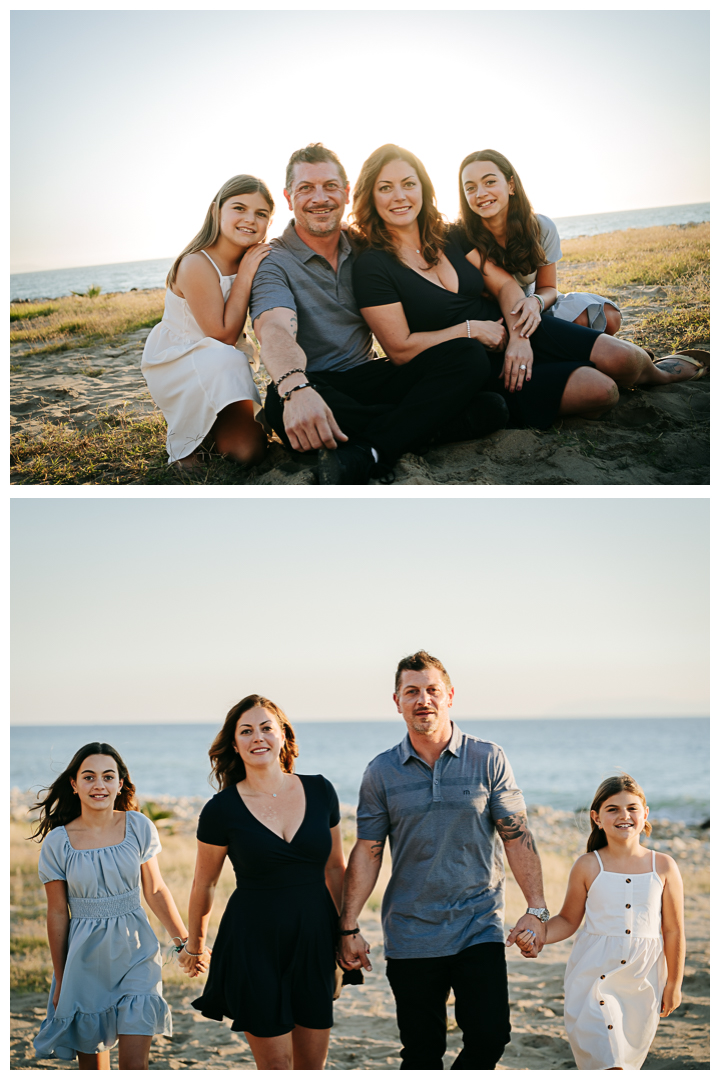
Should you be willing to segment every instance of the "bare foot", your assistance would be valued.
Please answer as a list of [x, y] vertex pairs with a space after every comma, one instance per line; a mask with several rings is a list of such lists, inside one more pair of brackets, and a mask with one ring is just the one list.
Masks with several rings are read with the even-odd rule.
[[201, 467], [202, 463], [197, 451], [183, 458], [177, 460], [173, 463], [175, 468], [181, 471], [187, 471], [191, 472], [197, 470]]
[[688, 350], [688, 358], [680, 354], [672, 355], [655, 362], [656, 369], [665, 372], [668, 377], [665, 381], [669, 382], [680, 381], [685, 381], [694, 377], [704, 368], [709, 369], [710, 353], [703, 350]]

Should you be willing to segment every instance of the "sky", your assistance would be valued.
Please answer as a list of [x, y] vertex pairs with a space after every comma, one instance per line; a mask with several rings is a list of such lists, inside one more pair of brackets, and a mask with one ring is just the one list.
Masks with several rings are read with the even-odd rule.
[[635, 718], [705, 716], [708, 708], [708, 501], [700, 498], [362, 498], [19, 498], [11, 499], [13, 724], [219, 721], [240, 698], [252, 692], [269, 696], [295, 720], [393, 719], [392, 684], [397, 660], [422, 648], [444, 661], [456, 688], [454, 714], [457, 719]]
[[319, 140], [339, 154], [352, 183], [367, 155], [387, 141], [409, 148], [423, 160], [436, 187], [440, 209], [451, 219], [457, 214], [457, 167], [467, 153], [487, 147], [498, 149], [512, 161], [536, 210], [554, 217], [700, 202], [709, 200], [709, 13], [705, 11], [239, 11], [70, 11], [32, 10], [11, 13], [11, 269], [17, 272], [175, 256], [198, 231], [212, 197], [229, 176], [246, 171], [265, 179], [278, 209], [269, 235], [278, 235], [291, 215], [282, 201], [285, 165], [293, 150]]

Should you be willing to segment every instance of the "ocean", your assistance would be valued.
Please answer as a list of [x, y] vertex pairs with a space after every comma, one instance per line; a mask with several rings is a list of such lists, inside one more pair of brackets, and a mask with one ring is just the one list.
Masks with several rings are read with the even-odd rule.
[[[652, 817], [698, 824], [709, 817], [709, 723], [708, 719], [658, 720], [462, 721], [461, 730], [504, 747], [527, 803], [574, 811], [588, 806], [601, 779], [626, 770], [644, 787]], [[44, 787], [68, 764], [76, 750], [89, 741], [107, 741], [123, 755], [139, 795], [150, 798], [166, 795], [210, 798], [208, 747], [220, 726], [216, 724], [100, 724], [95, 725], [11, 726], [11, 786], [23, 792]], [[300, 750], [297, 772], [325, 774], [335, 784], [341, 803], [356, 806], [358, 788], [368, 760], [401, 740], [406, 730], [401, 721], [298, 722], [294, 725]]]
[[[100, 285], [104, 293], [164, 287], [165, 279], [175, 255], [168, 258], [125, 263], [10, 274], [10, 296], [15, 300], [50, 299], [85, 291], [92, 285]], [[561, 239], [570, 239], [575, 237], [631, 228], [643, 228], [658, 225], [685, 224], [710, 220], [710, 203], [675, 206], [567, 217], [555, 218]]]

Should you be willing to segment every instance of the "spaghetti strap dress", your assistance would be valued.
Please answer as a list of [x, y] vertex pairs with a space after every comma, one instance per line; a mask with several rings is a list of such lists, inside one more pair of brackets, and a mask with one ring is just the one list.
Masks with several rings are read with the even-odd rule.
[[652, 871], [647, 873], [615, 873], [604, 870], [600, 854], [594, 851], [601, 869], [588, 891], [585, 922], [574, 943], [565, 975], [565, 1025], [577, 1066], [579, 1070], [641, 1069], [656, 1032], [667, 974], [661, 925], [663, 883], [655, 869], [655, 852], [652, 852]]
[[191, 1004], [206, 1017], [220, 1022], [225, 1017], [232, 1018], [232, 1030], [248, 1032], [258, 1037], [272, 1037], [290, 1033], [296, 1024], [317, 1030], [332, 1027], [332, 1002], [335, 986], [337, 913], [323, 876], [332, 847], [331, 829], [340, 819], [338, 799], [332, 784], [321, 775], [300, 775], [306, 802], [305, 815], [295, 836], [288, 842], [269, 829], [250, 812], [234, 784], [220, 792], [202, 809], [196, 835], [201, 842], [227, 847], [238, 885], [229, 899], [214, 944], [204, 993]]
[[172, 1033], [170, 1010], [162, 995], [160, 946], [140, 902], [141, 865], [162, 850], [155, 825], [140, 812], [126, 811], [126, 834], [121, 844], [89, 850], [74, 850], [64, 826], [55, 827], [44, 840], [37, 869], [43, 883], [56, 880], [66, 881], [70, 916], [67, 956], [57, 1008], [52, 1005], [56, 982], [53, 975], [49, 996], [47, 1015], [34, 1042], [36, 1057], [74, 1060], [78, 1051], [92, 1055], [112, 1048], [121, 1034], [149, 1036]]
[[[253, 346], [241, 337], [239, 346], [233, 346], [206, 336], [193, 316], [188, 302], [167, 288], [163, 318], [151, 331], [145, 343], [141, 368], [152, 397], [163, 413], [167, 423], [166, 445], [170, 463], [189, 455], [199, 446], [214, 424], [220, 411], [234, 401], [252, 400], [255, 419], [264, 426], [264, 416], [257, 387], [253, 379], [250, 362], [256, 363]], [[208, 253], [203, 251], [218, 273], [223, 298], [226, 302], [236, 275], [223, 275]]]

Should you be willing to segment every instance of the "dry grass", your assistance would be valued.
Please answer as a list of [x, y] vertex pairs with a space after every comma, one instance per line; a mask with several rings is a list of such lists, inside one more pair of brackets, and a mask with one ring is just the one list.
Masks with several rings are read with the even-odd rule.
[[[574, 289], [582, 288], [601, 293], [615, 287], [631, 284], [650, 285], [676, 283], [689, 275], [709, 271], [709, 222], [685, 227], [675, 226], [661, 226], [639, 229], [632, 229], [562, 241], [563, 259], [560, 264], [563, 280], [563, 292], [572, 283]], [[582, 282], [572, 282], [573, 264], [582, 264]]]
[[10, 305], [11, 331], [10, 338], [11, 344], [28, 346], [22, 351], [26, 355], [50, 354], [84, 346], [95, 342], [115, 339], [130, 331], [153, 326], [162, 319], [165, 290], [156, 289], [119, 293], [110, 293], [94, 298], [73, 296], [59, 299], [51, 304], [19, 303]]

